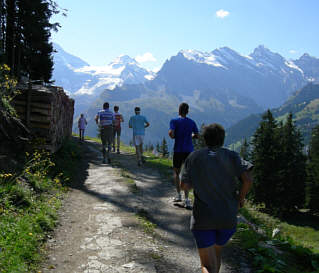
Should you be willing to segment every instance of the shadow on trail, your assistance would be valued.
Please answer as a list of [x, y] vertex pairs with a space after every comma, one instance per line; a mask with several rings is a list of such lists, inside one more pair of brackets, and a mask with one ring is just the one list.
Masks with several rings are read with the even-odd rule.
[[[142, 167], [138, 167], [136, 163], [136, 157], [132, 154], [119, 154], [121, 155], [112, 154], [112, 167], [128, 171], [140, 181], [147, 184], [149, 179], [155, 179], [158, 183], [151, 183], [143, 188], [143, 191], [134, 194], [130, 192], [125, 193], [113, 190], [111, 195], [105, 194], [89, 189], [85, 183], [89, 175], [89, 169], [98, 168], [103, 165], [99, 153], [102, 147], [98, 144], [90, 142], [83, 143], [83, 158], [79, 172], [75, 180], [69, 187], [80, 190], [95, 197], [105, 202], [109, 202], [124, 211], [137, 213], [142, 209], [148, 211], [148, 221], [157, 225], [157, 229], [160, 229], [170, 234], [169, 238], [176, 238], [173, 240], [168, 240], [157, 234], [157, 239], [162, 240], [163, 244], [176, 244], [181, 247], [185, 247], [194, 248], [194, 242], [188, 227], [189, 223], [190, 212], [182, 208], [177, 208], [170, 204], [176, 209], [163, 211], [160, 209], [168, 206], [159, 199], [174, 193], [174, 189], [172, 185], [165, 181], [161, 181], [157, 171], [147, 167], [147, 163]], [[141, 206], [129, 206], [133, 203], [136, 203], [136, 199], [140, 199], [143, 204], [149, 204], [149, 207]], [[92, 151], [89, 146], [94, 147], [96, 152]], [[115, 166], [119, 161], [120, 167]], [[125, 162], [131, 163], [127, 166]], [[124, 181], [124, 178], [118, 180]], [[107, 187], [107, 183], [104, 185]]]

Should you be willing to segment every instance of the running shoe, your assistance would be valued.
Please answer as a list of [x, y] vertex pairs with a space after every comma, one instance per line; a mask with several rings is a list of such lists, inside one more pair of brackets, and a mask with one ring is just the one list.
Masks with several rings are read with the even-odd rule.
[[184, 204], [186, 209], [190, 209], [191, 210], [192, 209], [192, 205], [190, 200], [189, 199], [185, 199]]
[[181, 202], [182, 200], [181, 194], [179, 193], [178, 192], [174, 198], [173, 197], [173, 202]]

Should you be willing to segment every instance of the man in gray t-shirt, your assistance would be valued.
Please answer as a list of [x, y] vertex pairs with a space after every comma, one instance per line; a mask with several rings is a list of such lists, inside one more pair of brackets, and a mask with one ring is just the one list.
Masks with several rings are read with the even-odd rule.
[[[193, 188], [195, 197], [191, 222], [191, 229], [196, 241], [202, 266], [202, 272], [219, 272], [221, 261], [221, 252], [222, 246], [226, 244], [236, 230], [238, 208], [243, 207], [245, 198], [251, 186], [252, 182], [249, 172], [252, 168], [252, 164], [241, 159], [239, 155], [235, 152], [222, 147], [225, 136], [225, 130], [220, 124], [212, 124], [205, 127], [203, 134], [207, 147], [192, 153], [186, 159], [181, 181], [181, 187], [185, 190]], [[237, 182], [242, 181], [240, 192], [236, 195]]]

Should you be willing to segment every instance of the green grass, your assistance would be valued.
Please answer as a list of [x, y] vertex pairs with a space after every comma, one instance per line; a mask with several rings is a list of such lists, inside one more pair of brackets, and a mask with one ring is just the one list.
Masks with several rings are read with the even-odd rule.
[[139, 223], [143, 229], [145, 233], [146, 233], [153, 236], [155, 233], [156, 224], [155, 224], [150, 221], [148, 213], [144, 210], [142, 209], [138, 211], [137, 214], [136, 214], [139, 221]]
[[[264, 235], [256, 234], [247, 224], [240, 224], [237, 232], [235, 238], [240, 241], [240, 244], [252, 254], [254, 264], [260, 271], [256, 272], [292, 272], [296, 273], [319, 272], [318, 237], [318, 231], [313, 228], [289, 224], [270, 215], [261, 212], [255, 207], [248, 203], [245, 208], [241, 208], [241, 212], [250, 222], [255, 224], [264, 231]], [[280, 233], [274, 238], [272, 238], [272, 232], [274, 228], [280, 228]], [[278, 253], [275, 249], [283, 251]]]
[[80, 148], [76, 143], [69, 141], [63, 145], [63, 147], [56, 155], [51, 156], [46, 153], [38, 152], [33, 153], [26, 158], [26, 162], [23, 166], [22, 171], [18, 173], [0, 173], [0, 272], [37, 272], [37, 267], [43, 256], [41, 249], [48, 233], [53, 230], [57, 222], [57, 212], [61, 205], [63, 196], [67, 190], [66, 186], [72, 178], [79, 159]]

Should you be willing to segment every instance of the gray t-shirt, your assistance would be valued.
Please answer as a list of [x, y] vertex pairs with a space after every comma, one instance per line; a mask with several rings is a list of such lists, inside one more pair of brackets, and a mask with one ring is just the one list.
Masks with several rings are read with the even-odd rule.
[[186, 160], [182, 174], [182, 181], [193, 186], [195, 199], [193, 209], [193, 213], [191, 219], [191, 229], [230, 229], [235, 227], [237, 223], [238, 199], [236, 192], [237, 184], [242, 173], [252, 168], [252, 164], [241, 159], [238, 153], [229, 150], [225, 148], [218, 148], [214, 149], [204, 148], [190, 154]]

